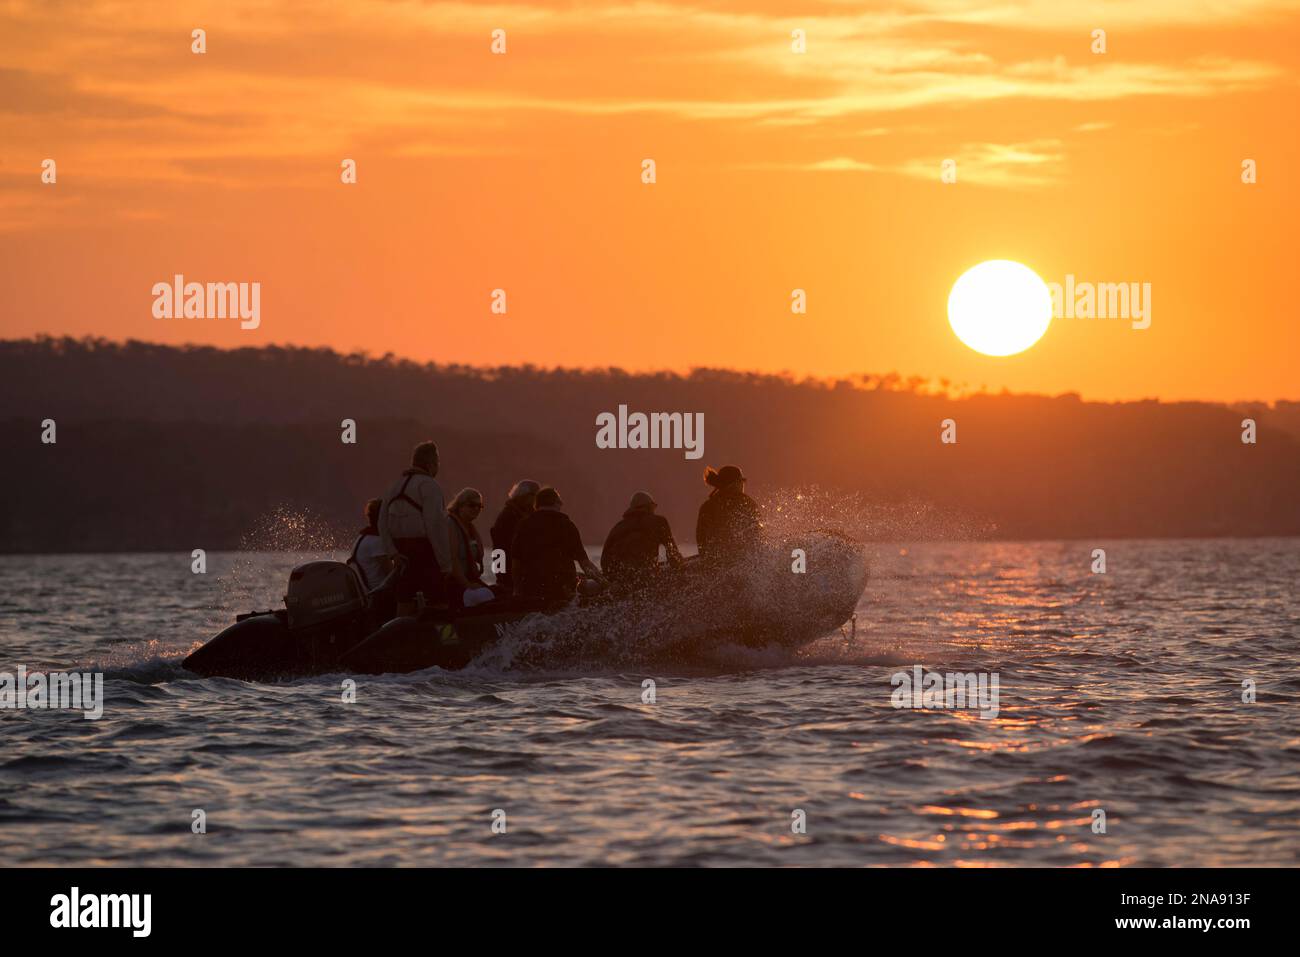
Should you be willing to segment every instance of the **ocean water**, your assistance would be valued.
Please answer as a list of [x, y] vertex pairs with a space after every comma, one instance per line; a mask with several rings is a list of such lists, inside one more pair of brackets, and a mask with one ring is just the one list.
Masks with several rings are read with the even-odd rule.
[[[0, 857], [23, 865], [827, 865], [962, 866], [1295, 865], [1300, 854], [1300, 540], [869, 545], [872, 575], [855, 624], [798, 651], [723, 649], [672, 670], [645, 669], [634, 658], [521, 668], [499, 649], [466, 671], [358, 678], [356, 703], [343, 704], [341, 674], [268, 685], [193, 677], [179, 666], [184, 655], [242, 611], [278, 605], [288, 568], [308, 555], [210, 554], [207, 575], [192, 575], [189, 555], [0, 556], [0, 669], [103, 670], [106, 702], [100, 721], [57, 710], [0, 710]], [[998, 675], [998, 710], [895, 708], [893, 676], [914, 667]], [[1091, 549], [1107, 548], [1107, 574], [1091, 573]], [[207, 833], [191, 832], [195, 809], [205, 812]], [[655, 681], [655, 702], [643, 702], [644, 680]], [[1241, 700], [1247, 679], [1256, 685], [1253, 704]], [[504, 812], [505, 833], [493, 831], [494, 811]]]

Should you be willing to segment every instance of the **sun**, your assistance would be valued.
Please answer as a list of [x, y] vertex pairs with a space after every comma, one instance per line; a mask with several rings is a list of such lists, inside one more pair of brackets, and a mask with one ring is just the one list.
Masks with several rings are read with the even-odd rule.
[[1051, 294], [1042, 279], [1024, 264], [1008, 260], [990, 260], [978, 264], [961, 275], [953, 285], [948, 301], [948, 320], [956, 336], [970, 348], [989, 356], [1008, 356], [1022, 352], [1038, 341], [1046, 331], [1052, 318]]

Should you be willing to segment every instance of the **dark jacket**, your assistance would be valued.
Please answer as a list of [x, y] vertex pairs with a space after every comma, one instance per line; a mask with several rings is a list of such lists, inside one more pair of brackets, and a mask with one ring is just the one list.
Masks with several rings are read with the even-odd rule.
[[711, 495], [700, 507], [697, 520], [696, 539], [700, 556], [706, 560], [730, 563], [746, 558], [757, 546], [761, 531], [760, 509], [756, 501], [741, 491], [718, 490]]
[[644, 509], [629, 509], [608, 535], [601, 553], [601, 568], [612, 580], [623, 581], [641, 579], [655, 573], [660, 546], [664, 546], [671, 562], [679, 558], [668, 520]]
[[515, 595], [533, 598], [544, 598], [552, 601], [570, 599], [576, 591], [577, 575], [573, 564], [587, 558], [579, 531], [566, 514], [552, 509], [540, 509], [526, 515], [520, 523], [513, 539], [510, 559]]
[[496, 581], [508, 590], [512, 589], [511, 547], [519, 525], [523, 519], [533, 513], [513, 502], [507, 500], [490, 529], [490, 536], [493, 548], [502, 550], [506, 557], [505, 571], [496, 576]]

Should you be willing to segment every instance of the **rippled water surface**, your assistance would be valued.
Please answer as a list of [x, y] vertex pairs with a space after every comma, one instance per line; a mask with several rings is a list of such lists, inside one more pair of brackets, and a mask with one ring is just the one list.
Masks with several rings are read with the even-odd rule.
[[[356, 704], [341, 702], [342, 675], [267, 685], [188, 676], [178, 662], [240, 611], [277, 605], [293, 555], [211, 555], [208, 575], [192, 575], [188, 555], [0, 557], [0, 668], [103, 669], [107, 701], [101, 721], [61, 711], [0, 711], [0, 852], [8, 864], [210, 864], [1295, 865], [1300, 851], [1300, 641], [1300, 541], [1109, 542], [1106, 575], [1090, 573], [1092, 543], [871, 545], [872, 579], [859, 606], [855, 638], [837, 632], [799, 652], [722, 650], [673, 671], [643, 669], [636, 660], [593, 661], [552, 671], [512, 667], [500, 650], [468, 671], [359, 678]], [[936, 670], [999, 674], [999, 711], [991, 721], [970, 710], [908, 710], [891, 707], [891, 675], [917, 664]], [[207, 834], [191, 833], [192, 811], [206, 811]], [[656, 703], [642, 703], [644, 679], [656, 681]], [[491, 832], [495, 809], [506, 813], [506, 834]], [[1242, 703], [1245, 679], [1256, 682], [1258, 701]], [[806, 814], [806, 834], [791, 833], [796, 810]], [[1092, 830], [1095, 808], [1106, 812], [1106, 833]]]

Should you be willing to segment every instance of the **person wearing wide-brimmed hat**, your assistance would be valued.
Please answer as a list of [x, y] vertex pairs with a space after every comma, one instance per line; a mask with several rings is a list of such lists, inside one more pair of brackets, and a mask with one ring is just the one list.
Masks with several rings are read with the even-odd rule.
[[759, 504], [745, 493], [746, 478], [740, 468], [734, 465], [727, 465], [720, 469], [706, 468], [704, 478], [713, 491], [699, 509], [696, 531], [696, 538], [700, 557], [708, 562], [733, 563], [747, 558], [758, 545], [762, 527]]

